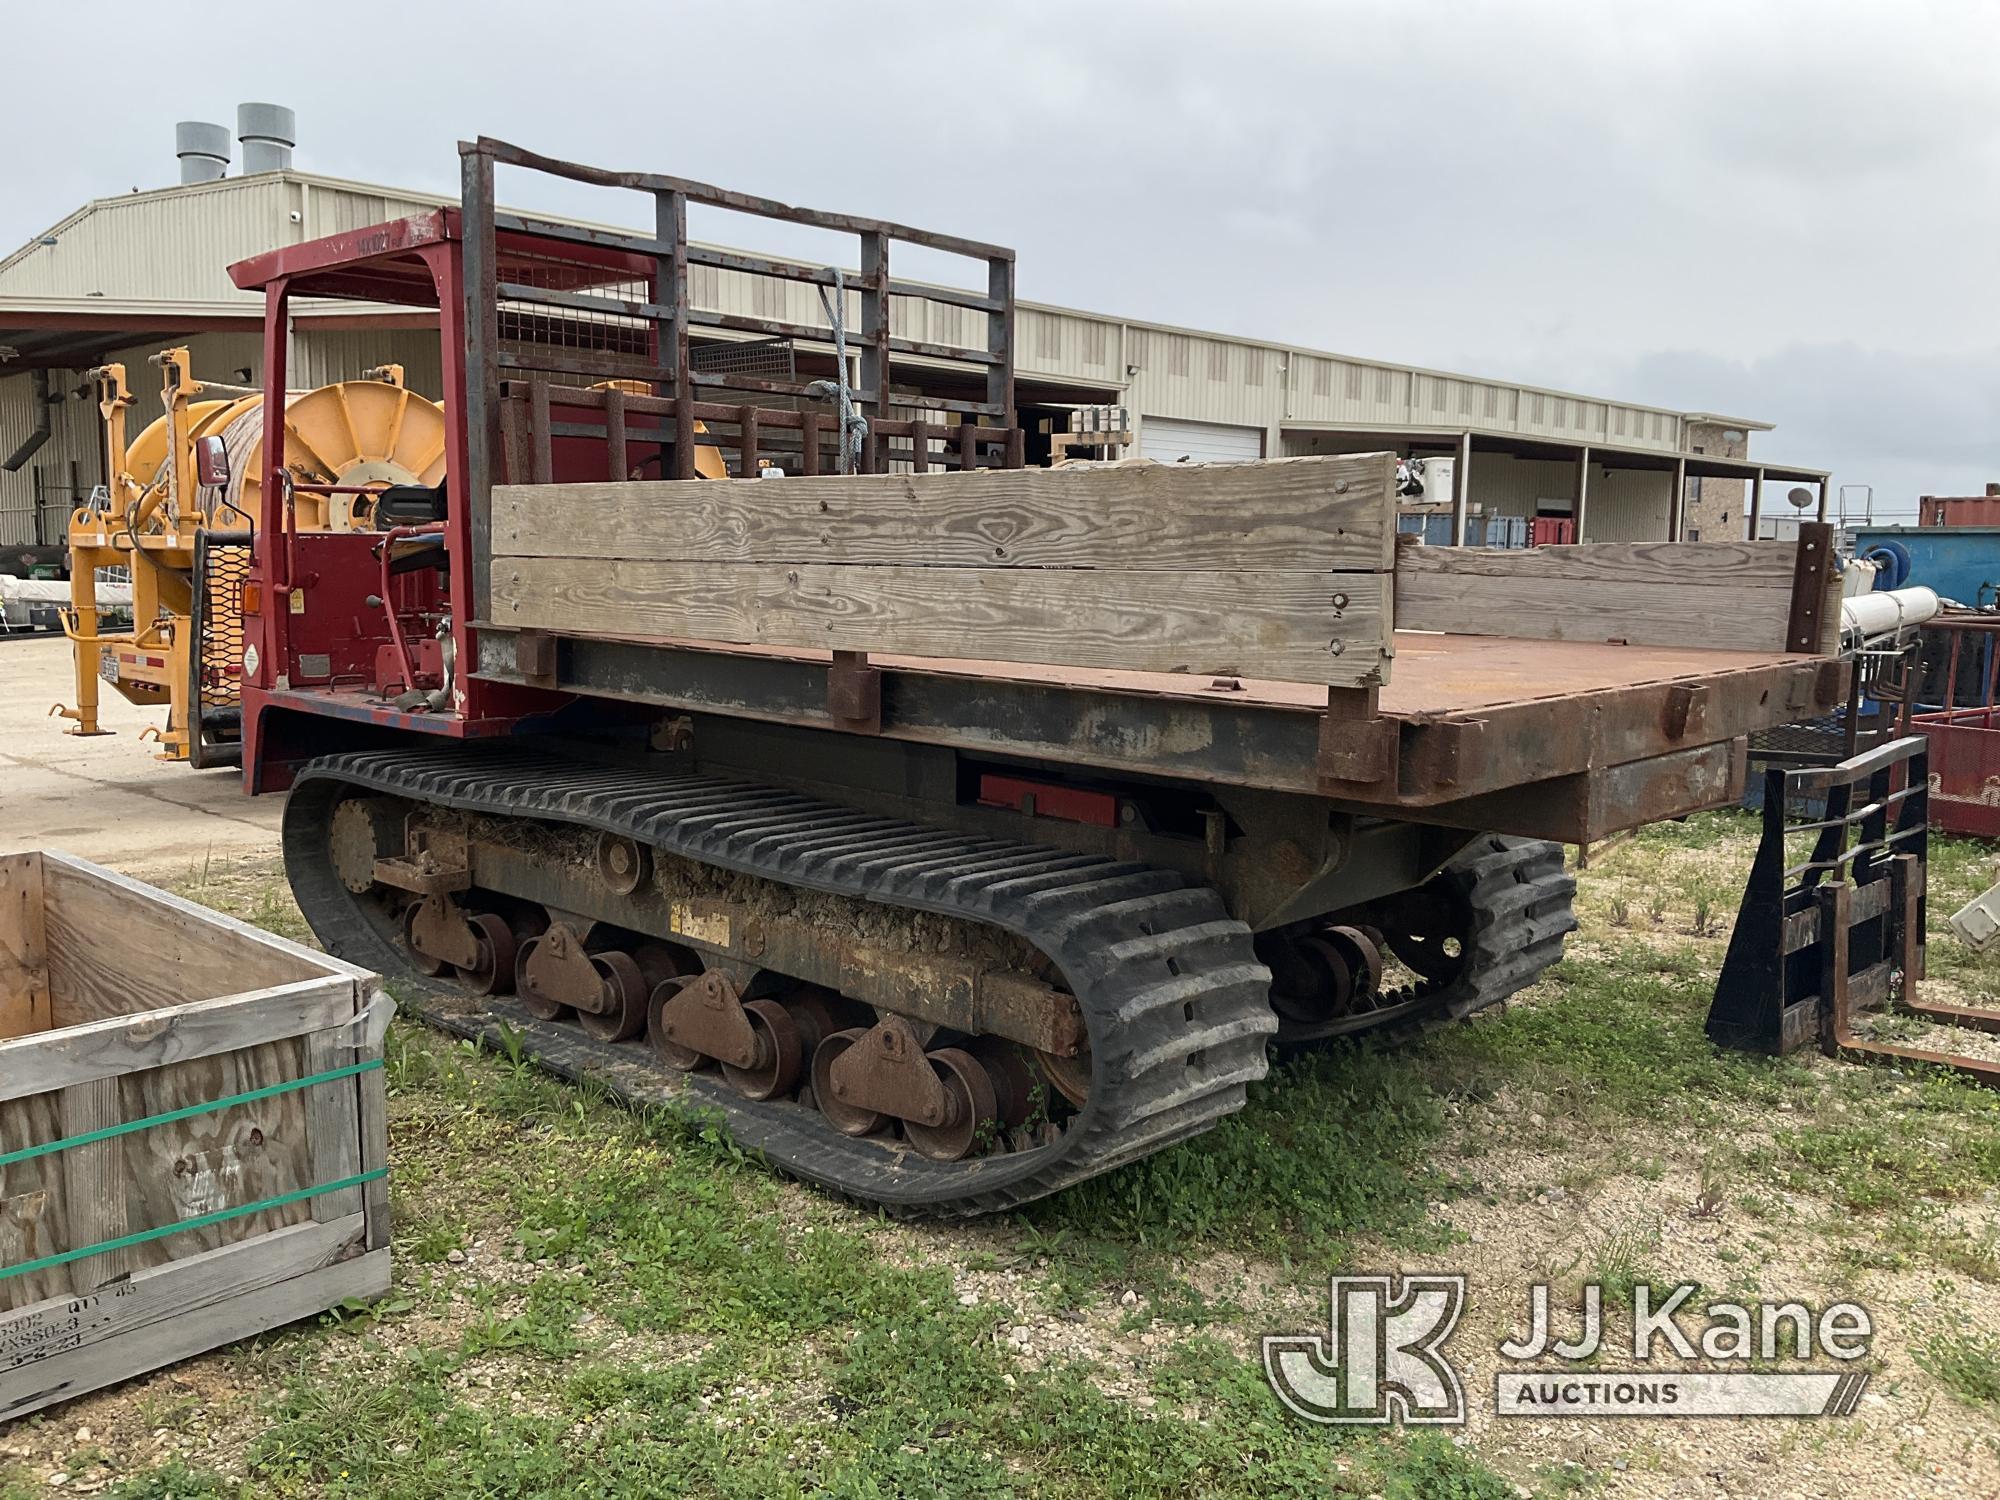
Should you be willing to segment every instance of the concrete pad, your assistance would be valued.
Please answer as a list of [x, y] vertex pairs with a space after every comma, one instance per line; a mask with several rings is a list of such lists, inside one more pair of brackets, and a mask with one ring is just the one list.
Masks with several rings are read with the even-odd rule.
[[47, 717], [52, 703], [74, 704], [71, 645], [60, 636], [0, 636], [0, 853], [54, 846], [133, 875], [172, 876], [216, 858], [276, 857], [283, 796], [247, 797], [236, 768], [201, 771], [155, 759], [157, 747], [138, 738], [146, 726], [164, 724], [166, 709], [130, 705], [106, 684], [101, 695], [100, 721], [113, 734], [87, 738], [66, 734], [70, 721]]

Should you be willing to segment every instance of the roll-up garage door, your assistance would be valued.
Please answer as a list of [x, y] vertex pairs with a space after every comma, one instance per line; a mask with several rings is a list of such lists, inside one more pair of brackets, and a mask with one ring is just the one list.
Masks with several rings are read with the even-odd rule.
[[1148, 417], [1142, 417], [1139, 436], [1140, 455], [1164, 463], [1187, 462], [1235, 462], [1256, 460], [1262, 457], [1263, 431], [1259, 428]]

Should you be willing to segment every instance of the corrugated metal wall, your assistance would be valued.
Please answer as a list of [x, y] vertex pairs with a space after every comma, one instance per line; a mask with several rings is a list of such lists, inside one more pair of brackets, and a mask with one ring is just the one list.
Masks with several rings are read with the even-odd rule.
[[[86, 387], [81, 370], [51, 371], [51, 391], [67, 397], [53, 410], [51, 439], [15, 474], [0, 472], [0, 545], [38, 541], [61, 542], [70, 508], [103, 480], [101, 421], [94, 388]], [[204, 334], [187, 339], [196, 373], [223, 383], [237, 383], [240, 369], [250, 368], [253, 382], [262, 376], [259, 338], [251, 334]], [[104, 362], [125, 364], [127, 389], [137, 398], [127, 417], [129, 435], [135, 435], [161, 415], [159, 371], [147, 361], [164, 346], [157, 340], [113, 351]], [[0, 378], [0, 447], [11, 451], [34, 423], [31, 376], [25, 373]], [[36, 536], [34, 509], [38, 493], [43, 500], [42, 535]]]
[[309, 389], [338, 381], [358, 379], [369, 369], [385, 363], [403, 364], [405, 385], [432, 400], [442, 400], [443, 378], [438, 334], [429, 330], [347, 331], [312, 329], [295, 334], [287, 379], [295, 389]]
[[73, 223], [56, 227], [52, 247], [34, 243], [0, 271], [0, 295], [71, 297], [98, 295], [126, 299], [222, 302], [256, 299], [236, 289], [226, 271], [231, 263], [285, 244], [359, 228], [435, 207], [436, 199], [283, 174], [264, 174], [99, 201]]
[[1586, 541], [1656, 541], [1666, 539], [1673, 477], [1669, 473], [1653, 471], [1614, 470], [1607, 476], [1594, 476], [1585, 517]]
[[[55, 246], [36, 245], [0, 273], [0, 295], [80, 297], [94, 294], [117, 298], [212, 302], [245, 299], [228, 278], [228, 264], [298, 237], [287, 219], [286, 181], [279, 176], [258, 176], [176, 191], [103, 200], [74, 224], [57, 228]], [[278, 238], [279, 223], [289, 232]]]

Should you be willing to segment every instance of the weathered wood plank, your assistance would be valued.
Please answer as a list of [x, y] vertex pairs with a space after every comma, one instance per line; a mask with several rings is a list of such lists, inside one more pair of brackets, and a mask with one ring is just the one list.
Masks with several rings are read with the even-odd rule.
[[45, 931], [42, 856], [37, 852], [0, 856], [0, 1040], [47, 1030], [51, 1024], [50, 994]]
[[1789, 615], [1789, 592], [1769, 589], [1706, 590], [1665, 583], [1625, 583], [1591, 586], [1543, 579], [1421, 573], [1397, 578], [1396, 603], [1398, 628], [1559, 641], [1621, 641], [1627, 644], [1780, 651]]
[[551, 557], [496, 559], [491, 580], [494, 624], [562, 632], [703, 639], [720, 642], [1237, 676], [1349, 685], [1385, 680], [1390, 643], [1386, 573], [1135, 572], [611, 561]]
[[[359, 1094], [360, 1166], [364, 1172], [387, 1168], [386, 1149], [387, 1133], [386, 1074], [380, 1069], [358, 1075]], [[385, 1249], [390, 1243], [390, 1194], [388, 1177], [380, 1177], [362, 1185], [366, 1225], [365, 1249]], [[380, 1054], [379, 1046], [370, 1055]]]
[[1399, 573], [1524, 577], [1592, 583], [1627, 582], [1649, 583], [1689, 581], [1699, 586], [1764, 586], [1790, 589], [1797, 546], [1791, 541], [1767, 540], [1754, 542], [1678, 542], [1596, 543], [1516, 549], [1408, 546], [1399, 553], [1396, 564]]
[[1398, 629], [1538, 639], [1741, 650], [1784, 650], [1790, 614], [1793, 545], [1787, 542], [1601, 544], [1516, 550], [1405, 547], [1397, 558], [1394, 620]]
[[1069, 568], [1176, 571], [1383, 571], [1393, 563], [1394, 457], [1378, 454], [1286, 459], [1253, 464], [1165, 465], [723, 481], [590, 483], [495, 488], [493, 496], [494, 553], [507, 556], [753, 563], [823, 563], [972, 568]]
[[[61, 1154], [54, 1166], [62, 1184], [67, 1212], [67, 1250], [119, 1238], [128, 1232], [124, 1139], [114, 1138], [72, 1148]], [[66, 1087], [59, 1094], [58, 1114], [62, 1137], [73, 1137], [121, 1123], [124, 1118], [118, 1079], [105, 1078]], [[118, 1250], [72, 1262], [67, 1268], [74, 1292], [83, 1296], [131, 1270], [131, 1252]]]
[[282, 979], [308, 979], [343, 965], [95, 866], [47, 853], [44, 858], [44, 903], [53, 1025], [62, 1028], [106, 1017], [154, 1011], [161, 1005], [233, 994], [244, 990], [246, 973], [268, 983]]
[[0, 1314], [0, 1377], [37, 1358], [127, 1334], [154, 1322], [197, 1310], [217, 1301], [316, 1270], [352, 1255], [365, 1228], [357, 1215], [337, 1222], [293, 1225], [255, 1241], [222, 1246], [167, 1265], [145, 1267], [102, 1295], [50, 1298]]
[[[68, 1208], [53, 1157], [36, 1157], [0, 1168], [0, 1266], [19, 1266], [69, 1249]], [[56, 1096], [36, 1091], [36, 1096], [0, 1103], [0, 1154], [52, 1141], [62, 1134]], [[67, 1268], [57, 1267], [0, 1279], [0, 1312], [71, 1294]], [[0, 1081], [5, 1081], [5, 1065], [0, 1063]]]
[[334, 1263], [255, 1290], [209, 1302], [197, 1317], [162, 1317], [123, 1337], [103, 1340], [40, 1359], [0, 1376], [0, 1423], [22, 1416], [48, 1405], [301, 1319], [352, 1299], [373, 1300], [387, 1292], [390, 1274], [389, 1251], [380, 1250]]
[[[189, 1222], [314, 1186], [314, 1159], [307, 1132], [307, 1101], [297, 1090], [201, 1113], [124, 1136], [125, 1189], [131, 1223], [144, 1229]], [[119, 1080], [125, 1119], [145, 1118], [298, 1079], [306, 1074], [305, 1041], [293, 1037], [129, 1074]], [[312, 1219], [312, 1200], [308, 1199], [172, 1234], [133, 1248], [132, 1253], [150, 1263], [179, 1259], [220, 1245], [256, 1238], [283, 1226]]]
[[[334, 1182], [360, 1173], [358, 1075], [312, 1086], [303, 1093], [313, 1183]], [[355, 1059], [354, 1049], [347, 1039], [331, 1031], [318, 1033], [304, 1039], [305, 1069], [310, 1074], [332, 1071]], [[363, 1209], [362, 1188], [352, 1187], [309, 1200], [312, 1217], [324, 1221], [342, 1218]]]
[[0, 1102], [309, 1033], [348, 1022], [354, 1014], [353, 982], [344, 975], [330, 975], [236, 995], [163, 1008], [143, 1015], [118, 1016], [0, 1044]]

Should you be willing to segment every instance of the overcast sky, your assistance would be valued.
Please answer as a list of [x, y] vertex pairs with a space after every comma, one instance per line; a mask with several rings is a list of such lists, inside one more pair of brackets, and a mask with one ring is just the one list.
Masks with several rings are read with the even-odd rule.
[[[831, 4], [581, 5], [343, 1], [338, 7], [280, 7], [193, 29], [174, 5], [10, 6], [11, 71], [0, 115], [11, 143], [0, 235], [10, 249], [92, 196], [175, 181], [171, 125], [181, 114], [230, 122], [238, 99], [270, 99], [298, 110], [302, 169], [455, 192], [455, 140], [481, 133], [596, 164], [667, 171], [821, 207], [871, 213], [1015, 245], [1026, 298], [1777, 423], [1752, 449], [1874, 486], [1878, 507], [1908, 508], [1917, 493], [1967, 493], [2000, 476], [2000, 119], [1991, 94], [2000, 52], [2000, 5], [1965, 3], [1444, 3], [947, 5]], [[527, 202], [633, 222], [637, 200]], [[730, 223], [695, 222], [695, 233], [741, 242]]]

